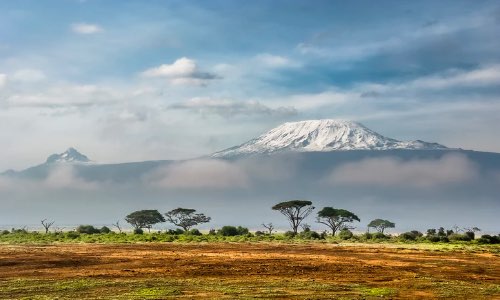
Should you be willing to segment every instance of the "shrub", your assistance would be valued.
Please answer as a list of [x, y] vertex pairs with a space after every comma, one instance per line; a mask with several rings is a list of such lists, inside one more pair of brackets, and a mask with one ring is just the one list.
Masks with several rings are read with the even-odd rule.
[[482, 235], [481, 238], [478, 239], [478, 242], [482, 244], [499, 244], [500, 242], [500, 235], [496, 236], [486, 235]]
[[414, 230], [410, 231], [410, 232], [415, 235], [416, 238], [421, 237], [423, 237], [423, 233], [419, 231]]
[[167, 234], [175, 235], [179, 235], [184, 233], [185, 232], [181, 229], [179, 228], [174, 230], [170, 229], [167, 232]]
[[249, 233], [249, 232], [248, 228], [245, 228], [240, 226], [236, 227], [232, 226], [223, 226], [217, 233], [223, 236], [232, 236], [245, 235]]
[[293, 238], [295, 235], [296, 234], [292, 231], [289, 231], [285, 232], [284, 236], [289, 238]]
[[144, 232], [141, 228], [137, 228], [135, 229], [134, 229], [133, 233], [138, 235], [142, 235]]
[[469, 235], [465, 234], [461, 234], [453, 233], [448, 236], [448, 239], [452, 241], [471, 241], [471, 237]]
[[380, 232], [376, 232], [378, 233], [374, 233], [372, 236], [373, 239], [388, 239], [389, 237]]
[[417, 236], [412, 232], [405, 232], [401, 234], [400, 233], [399, 238], [402, 240], [408, 240], [412, 241], [416, 240]]
[[261, 236], [265, 235], [265, 233], [261, 231], [256, 231], [255, 234], [255, 236]]
[[1, 235], [5, 235], [10, 234], [10, 231], [6, 230], [4, 230], [0, 232]]
[[77, 227], [76, 232], [81, 233], [89, 234], [93, 234], [100, 233], [100, 230], [91, 225], [81, 225]]
[[237, 227], [238, 235], [247, 235], [249, 233], [249, 229], [244, 227], [239, 226]]
[[440, 237], [439, 237], [435, 235], [429, 235], [425, 238], [431, 242], [438, 242], [440, 241]]
[[365, 240], [372, 239], [373, 235], [371, 233], [367, 232], [363, 234], [359, 237], [362, 239], [367, 239]]
[[188, 234], [196, 236], [200, 236], [203, 234], [197, 229], [191, 229], [189, 232], [188, 230]]
[[222, 235], [223, 236], [234, 236], [238, 235], [238, 231], [236, 227], [232, 226], [223, 226], [222, 228], [218, 230], [218, 234]]
[[298, 234], [298, 236], [299, 238], [304, 239], [310, 239], [308, 240], [315, 239], [319, 239], [321, 238], [320, 233], [319, 235], [316, 231], [306, 230], [305, 230]]
[[446, 236], [439, 236], [439, 241], [442, 242], [447, 243], [449, 242], [449, 238]]
[[70, 231], [66, 233], [66, 237], [70, 239], [76, 239], [80, 237], [80, 233], [78, 232], [72, 231]]
[[339, 238], [344, 239], [342, 240], [346, 240], [349, 239], [353, 237], [353, 233], [348, 229], [342, 229], [339, 234]]
[[217, 233], [215, 229], [210, 229], [208, 234], [211, 235], [216, 235]]
[[99, 231], [100, 233], [107, 234], [111, 232], [110, 228], [106, 227], [108, 226], [103, 226]]
[[471, 239], [469, 240], [474, 240], [475, 238], [475, 233], [472, 231], [469, 231], [465, 232], [465, 236], [466, 235]]

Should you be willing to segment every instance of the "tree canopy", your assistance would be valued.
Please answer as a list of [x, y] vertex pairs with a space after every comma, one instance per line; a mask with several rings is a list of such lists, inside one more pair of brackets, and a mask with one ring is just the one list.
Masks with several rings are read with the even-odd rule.
[[178, 208], [165, 213], [168, 221], [176, 226], [181, 227], [185, 231], [189, 230], [190, 228], [199, 224], [206, 223], [210, 222], [211, 218], [204, 215], [200, 213], [196, 213], [196, 209]]
[[396, 224], [387, 220], [379, 219], [374, 219], [376, 220], [372, 220], [368, 225], [369, 228], [375, 228], [378, 232], [383, 233], [386, 228], [394, 228]]
[[320, 212], [319, 210], [317, 218], [317, 222], [328, 226], [331, 230], [333, 235], [335, 235], [337, 231], [344, 229], [349, 229], [348, 223], [351, 223], [355, 221], [360, 221], [357, 215], [347, 210], [341, 209], [336, 209], [332, 207], [324, 207]]
[[154, 224], [160, 223], [165, 221], [164, 217], [156, 210], [139, 210], [141, 211], [136, 211], [130, 214], [125, 217], [126, 222], [132, 225], [135, 229], [139, 229], [146, 228], [150, 230]]
[[278, 211], [286, 216], [292, 228], [293, 233], [297, 235], [297, 230], [301, 223], [314, 209], [311, 201], [305, 200], [290, 200], [292, 201], [287, 201], [279, 203], [273, 206], [272, 209]]

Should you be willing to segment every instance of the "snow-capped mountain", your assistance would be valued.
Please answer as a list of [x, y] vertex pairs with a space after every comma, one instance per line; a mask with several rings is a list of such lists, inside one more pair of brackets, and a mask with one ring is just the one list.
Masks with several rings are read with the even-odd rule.
[[286, 151], [307, 152], [322, 152], [348, 150], [393, 150], [397, 149], [414, 150], [436, 150], [449, 149], [446, 147], [436, 143], [430, 143], [418, 140], [414, 141], [401, 141], [385, 137], [356, 122], [330, 119], [313, 120], [285, 123], [252, 140], [238, 146], [214, 153], [211, 157], [232, 157], [241, 155], [273, 153]]
[[86, 156], [82, 154], [75, 149], [70, 147], [65, 152], [58, 154], [53, 154], [48, 157], [46, 161], [47, 164], [58, 163], [85, 163], [90, 162], [90, 159]]

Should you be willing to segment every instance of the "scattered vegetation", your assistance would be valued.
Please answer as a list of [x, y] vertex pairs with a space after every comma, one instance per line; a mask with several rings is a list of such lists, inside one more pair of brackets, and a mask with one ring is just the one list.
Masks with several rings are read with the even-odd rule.
[[[288, 220], [292, 230], [284, 233], [275, 233], [275, 227], [272, 222], [262, 224], [266, 231], [258, 231], [251, 233], [248, 228], [240, 226], [224, 226], [218, 229], [212, 229], [205, 234], [193, 227], [201, 224], [210, 222], [211, 218], [201, 213], [197, 213], [195, 209], [177, 208], [165, 213], [166, 219], [156, 210], [142, 210], [133, 212], [125, 217], [126, 222], [133, 226], [132, 233], [124, 232], [119, 221], [111, 224], [118, 232], [113, 231], [107, 226], [97, 228], [92, 225], [81, 225], [72, 230], [66, 232], [56, 229], [50, 232], [54, 222], [46, 219], [41, 221], [45, 234], [35, 231], [30, 232], [25, 228], [6, 230], [0, 231], [0, 242], [7, 243], [41, 243], [64, 242], [113, 243], [156, 242], [235, 242], [250, 241], [254, 242], [265, 241], [297, 242], [314, 240], [322, 242], [346, 242], [434, 243], [500, 244], [500, 235], [483, 235], [476, 240], [476, 233], [480, 231], [478, 227], [462, 228], [455, 226], [447, 230], [443, 227], [428, 229], [425, 235], [421, 232], [415, 230], [402, 233], [398, 235], [389, 235], [384, 233], [387, 228], [395, 228], [395, 223], [382, 219], [374, 219], [368, 224], [368, 228], [374, 228], [377, 232], [371, 233], [355, 234], [352, 230], [356, 228], [351, 225], [355, 221], [360, 222], [360, 218], [351, 211], [326, 206], [317, 213], [316, 223], [326, 225], [332, 234], [328, 236], [327, 231], [319, 232], [314, 231], [304, 221], [314, 209], [310, 200], [292, 200], [275, 204], [272, 209], [282, 213]], [[153, 226], [167, 221], [180, 228], [151, 232]], [[144, 229], [148, 229], [148, 234], [144, 234]]]

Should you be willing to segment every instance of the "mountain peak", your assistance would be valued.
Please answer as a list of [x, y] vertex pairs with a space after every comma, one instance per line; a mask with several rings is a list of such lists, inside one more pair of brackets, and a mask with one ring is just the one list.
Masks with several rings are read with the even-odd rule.
[[334, 151], [359, 150], [385, 150], [400, 149], [425, 150], [448, 149], [444, 146], [436, 143], [429, 143], [418, 140], [416, 141], [400, 141], [385, 137], [371, 130], [360, 123], [348, 120], [326, 119], [319, 120], [310, 120], [294, 122], [288, 122], [281, 125], [256, 138], [238, 146], [227, 149], [216, 153], [211, 156], [216, 157], [229, 157], [241, 155], [264, 153], [272, 153], [289, 151], [304, 152], [312, 152], [317, 151], [321, 152]]
[[77, 162], [81, 163], [84, 162], [90, 162], [90, 159], [86, 156], [82, 154], [77, 150], [75, 148], [69, 147], [65, 152], [58, 154], [53, 154], [48, 157], [46, 163], [50, 164], [51, 163], [70, 163]]

